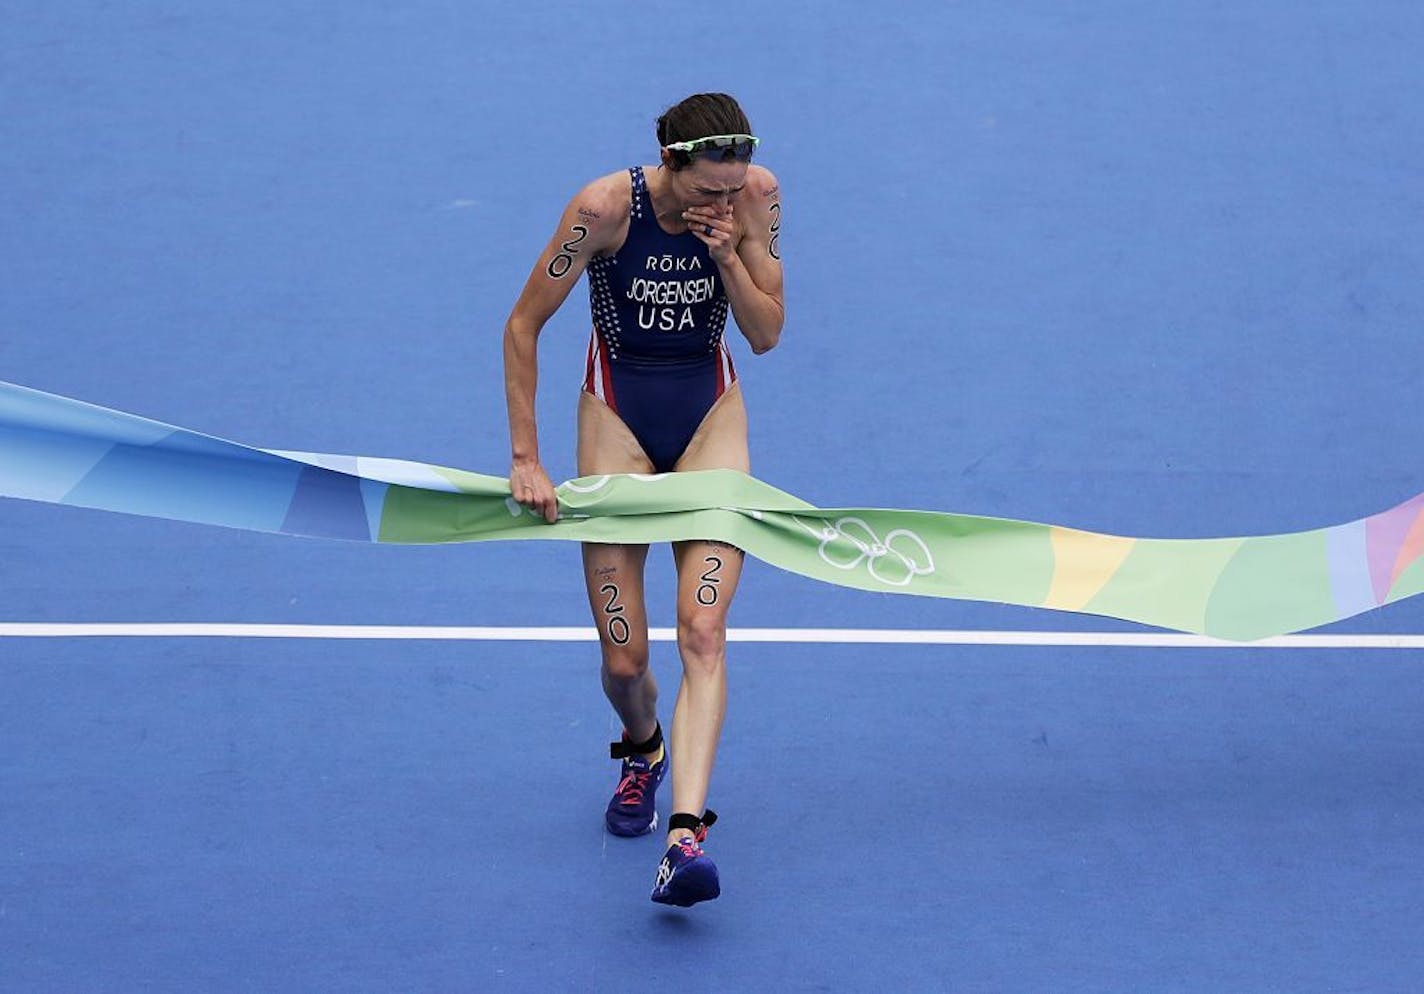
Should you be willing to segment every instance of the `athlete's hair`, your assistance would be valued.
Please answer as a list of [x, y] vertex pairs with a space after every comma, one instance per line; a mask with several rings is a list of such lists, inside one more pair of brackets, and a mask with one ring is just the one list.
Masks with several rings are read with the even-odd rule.
[[[753, 133], [748, 118], [734, 97], [724, 93], [700, 93], [688, 97], [669, 108], [656, 121], [659, 146], [716, 135]], [[680, 170], [688, 161], [686, 155], [670, 156], [664, 153], [664, 162], [675, 171]]]

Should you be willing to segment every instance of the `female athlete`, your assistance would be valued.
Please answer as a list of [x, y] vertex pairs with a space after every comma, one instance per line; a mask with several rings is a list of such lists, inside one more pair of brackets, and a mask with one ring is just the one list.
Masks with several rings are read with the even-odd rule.
[[[657, 473], [725, 468], [749, 471], [746, 412], [730, 352], [722, 336], [728, 312], [757, 355], [776, 346], [783, 325], [784, 305], [778, 242], [780, 207], [777, 181], [769, 170], [750, 163], [758, 141], [737, 101], [725, 94], [693, 95], [667, 110], [656, 122], [661, 162], [596, 178], [568, 203], [555, 233], [535, 266], [504, 328], [504, 363], [512, 455], [510, 482], [514, 498], [552, 522], [558, 513], [556, 493], [540, 459], [535, 414], [538, 335], [587, 269], [593, 326], [578, 413], [578, 474]], [[610, 750], [621, 761], [620, 780], [604, 816], [608, 832], [622, 836], [644, 835], [657, 829], [655, 791], [672, 764], [672, 812], [652, 900], [686, 907], [719, 895], [719, 873], [701, 845], [715, 816], [705, 805], [726, 704], [726, 617], [743, 565], [742, 551], [712, 540], [674, 543], [677, 578], [677, 640], [683, 671], [666, 748], [657, 712], [658, 687], [650, 669], [643, 581], [647, 546], [586, 544], [581, 552], [588, 595], [601, 640], [603, 689], [623, 724], [623, 737]]]

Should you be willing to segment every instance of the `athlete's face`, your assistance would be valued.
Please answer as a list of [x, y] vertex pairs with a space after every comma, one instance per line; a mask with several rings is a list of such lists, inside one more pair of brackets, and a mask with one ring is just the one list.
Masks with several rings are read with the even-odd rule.
[[711, 207], [724, 215], [731, 214], [731, 202], [746, 183], [748, 164], [742, 161], [714, 161], [696, 157], [690, 164], [679, 171], [672, 173], [673, 183], [683, 207]]

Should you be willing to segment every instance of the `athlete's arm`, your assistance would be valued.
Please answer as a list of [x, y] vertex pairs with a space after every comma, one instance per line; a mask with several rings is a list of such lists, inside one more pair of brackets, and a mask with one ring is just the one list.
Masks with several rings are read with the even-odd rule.
[[[552, 238], [538, 259], [506, 323], [503, 340], [505, 383], [511, 446], [510, 486], [515, 499], [552, 522], [557, 519], [557, 500], [552, 483], [540, 460], [535, 412], [537, 381], [537, 342], [544, 325], [561, 306], [593, 256], [611, 246], [624, 221], [619, 210], [618, 174], [591, 182], [568, 203]], [[620, 200], [629, 199], [625, 189]]]
[[[758, 355], [777, 345], [784, 321], [783, 281], [779, 247], [781, 209], [778, 184], [775, 175], [761, 166], [751, 166], [748, 172], [746, 186], [733, 203], [736, 219], [741, 235], [734, 252], [726, 253], [726, 259], [718, 259], [714, 239], [702, 238], [712, 247], [737, 326]], [[703, 238], [694, 225], [694, 233]]]

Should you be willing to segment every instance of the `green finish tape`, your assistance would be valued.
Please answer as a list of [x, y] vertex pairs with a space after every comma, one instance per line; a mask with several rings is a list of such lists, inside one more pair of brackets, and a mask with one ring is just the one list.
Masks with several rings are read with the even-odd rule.
[[876, 592], [1001, 602], [1108, 616], [1243, 642], [1324, 625], [1424, 591], [1424, 494], [1368, 519], [1295, 534], [1196, 540], [1130, 538], [1007, 519], [915, 510], [816, 507], [747, 475], [728, 470], [646, 476], [616, 475], [571, 480], [558, 487], [560, 518], [552, 525], [513, 501], [505, 478], [398, 460], [258, 449], [0, 382], [0, 495], [287, 534], [387, 543], [439, 543], [530, 539], [631, 544], [704, 539], [727, 542], [776, 567], [824, 582]]

